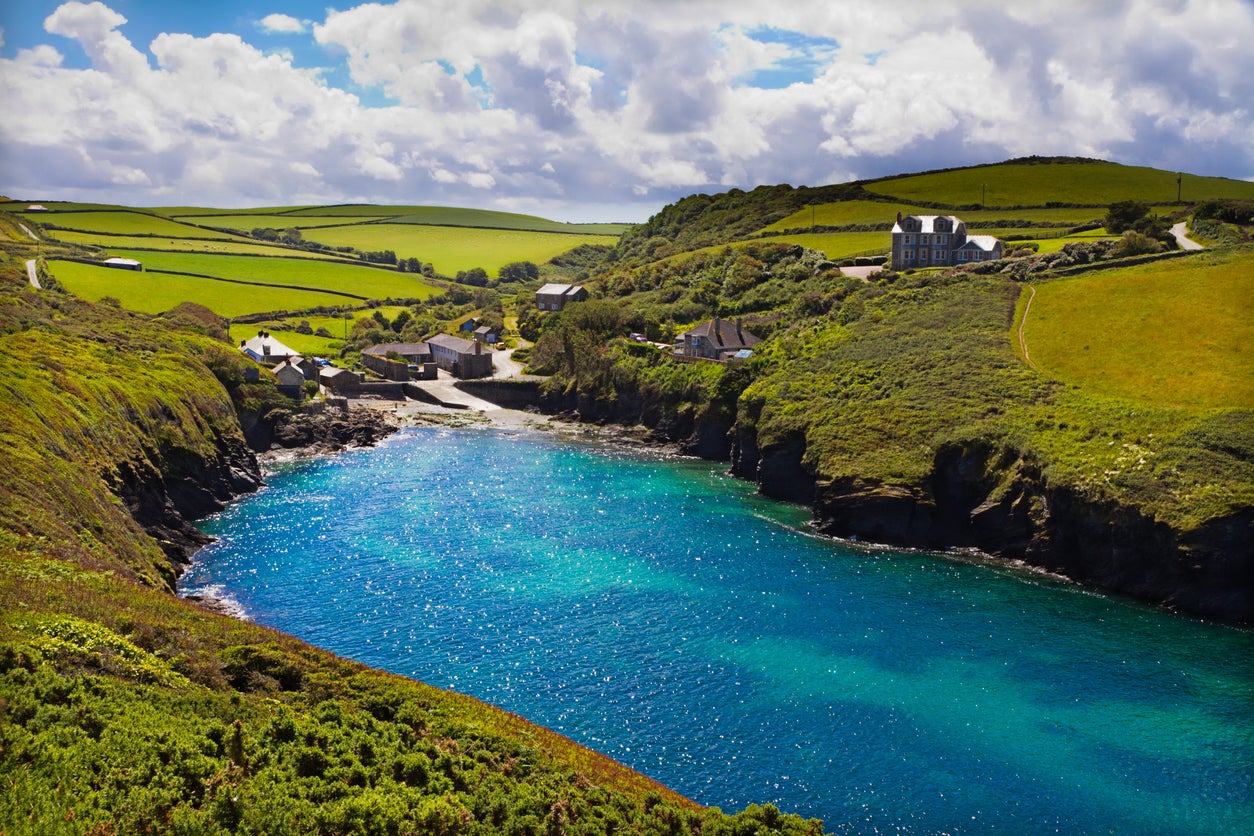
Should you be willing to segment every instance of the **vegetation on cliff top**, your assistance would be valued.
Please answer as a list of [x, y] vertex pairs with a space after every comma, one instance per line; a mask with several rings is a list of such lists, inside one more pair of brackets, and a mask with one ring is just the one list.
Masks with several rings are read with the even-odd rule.
[[[745, 326], [766, 340], [747, 363], [696, 373], [652, 352], [615, 343], [599, 353], [553, 351], [546, 333], [533, 356], [557, 374], [550, 387], [567, 392], [566, 404], [591, 417], [633, 421], [648, 415], [637, 408], [640, 393], [654, 393], [660, 380], [676, 415], [690, 393], [689, 413], [723, 414], [730, 396], [739, 433], [751, 433], [764, 450], [800, 443], [803, 469], [821, 485], [835, 483], [926, 492], [940, 450], [976, 440], [1015, 451], [1037, 463], [1052, 484], [1068, 486], [1090, 500], [1135, 508], [1181, 532], [1254, 506], [1254, 420], [1247, 348], [1251, 334], [1238, 301], [1253, 294], [1254, 252], [1240, 248], [1136, 266], [1097, 262], [1129, 249], [1113, 242], [1074, 242], [1040, 257], [1017, 258], [972, 269], [880, 275], [867, 282], [842, 276], [823, 252], [757, 239], [745, 231], [811, 217], [865, 221], [875, 198], [891, 212], [906, 206], [965, 214], [980, 203], [979, 182], [1011, 184], [996, 205], [1033, 208], [1019, 214], [1074, 212], [1101, 217], [1103, 202], [1174, 199], [1175, 175], [1092, 160], [1031, 160], [845, 185], [829, 194], [780, 186], [684, 199], [630, 233], [594, 275], [596, 286], [619, 307], [622, 327], [665, 341], [710, 315], [743, 316]], [[1216, 178], [1184, 177], [1188, 198], [1249, 198], [1254, 185]], [[1035, 366], [1020, 360], [1014, 324], [1027, 303], [1019, 292], [1029, 280], [1037, 283], [1038, 303], [1025, 329]], [[555, 319], [564, 345], [577, 345], [569, 320]], [[1223, 200], [1207, 205], [1207, 218], [1230, 215]], [[1241, 241], [1249, 232], [1230, 224], [1225, 234]], [[1067, 279], [1053, 278], [1079, 269], [1091, 271]], [[1092, 338], [1103, 343], [1081, 357]], [[1076, 343], [1076, 328], [1093, 336]], [[803, 208], [810, 200], [841, 200]]]

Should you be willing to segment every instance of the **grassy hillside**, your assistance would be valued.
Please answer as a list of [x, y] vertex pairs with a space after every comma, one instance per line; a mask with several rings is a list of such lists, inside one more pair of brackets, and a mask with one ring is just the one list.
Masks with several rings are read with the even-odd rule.
[[170, 594], [171, 566], [159, 543], [142, 531], [131, 515], [161, 511], [176, 492], [181, 505], [212, 502], [194, 490], [239, 479], [246, 462], [234, 409], [268, 395], [242, 380], [242, 354], [212, 337], [216, 319], [183, 313], [156, 319], [29, 287], [21, 261], [34, 249], [10, 221], [0, 217], [8, 254], [0, 262], [0, 505], [0, 830], [7, 834], [158, 833], [492, 834], [499, 833], [817, 833], [819, 825], [755, 806], [733, 817], [699, 807], [608, 759], [480, 702], [368, 670], [271, 631], [201, 609]]
[[[1175, 198], [1153, 192], [1175, 175], [1092, 161], [1019, 162], [814, 190], [774, 187], [683, 199], [627, 235], [595, 273], [593, 285], [616, 306], [616, 329], [563, 316], [544, 325], [532, 362], [553, 372], [554, 405], [599, 420], [639, 421], [712, 455], [731, 455], [735, 471], [757, 479], [768, 493], [811, 501], [829, 532], [917, 545], [974, 545], [1022, 558], [1109, 588], [1238, 620], [1254, 619], [1254, 568], [1237, 544], [1254, 507], [1254, 385], [1244, 301], [1254, 291], [1249, 229], [1227, 223], [1208, 240], [1239, 242], [1220, 250], [1158, 262], [1117, 261], [1124, 248], [1102, 229], [1071, 230], [1104, 215], [1105, 200]], [[961, 269], [887, 273], [867, 281], [841, 276], [832, 261], [887, 240], [894, 212], [946, 206], [981, 232], [1035, 236], [1041, 254]], [[694, 373], [655, 349], [613, 342], [612, 335], [635, 330], [663, 342], [714, 315], [744, 318], [744, 327], [765, 340], [747, 363]], [[993, 178], [1017, 191], [986, 209], [959, 208], [972, 177]], [[1254, 192], [1250, 183], [1185, 177], [1184, 185], [1205, 197]], [[1033, 363], [1023, 361], [1017, 323], [1035, 293], [1023, 336]], [[607, 338], [611, 346], [595, 357], [575, 347]], [[1169, 207], [1183, 220], [1191, 207]]]
[[[1136, 200], [1152, 204], [1171, 204], [1177, 200], [1177, 173], [1094, 160], [1078, 162], [1007, 163], [880, 179], [865, 184], [866, 191], [908, 203], [918, 201], [958, 206], [983, 203], [986, 207], [1043, 206], [1050, 203], [1067, 203], [1103, 207], [1120, 200]], [[1182, 200], [1193, 203], [1214, 198], [1249, 198], [1254, 196], [1254, 184], [1239, 180], [1183, 174], [1179, 193]]]

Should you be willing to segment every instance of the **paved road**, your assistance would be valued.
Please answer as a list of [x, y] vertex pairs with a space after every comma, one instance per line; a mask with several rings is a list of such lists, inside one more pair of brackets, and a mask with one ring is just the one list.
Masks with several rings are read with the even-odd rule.
[[523, 374], [524, 365], [513, 360], [512, 355], [514, 349], [493, 352], [493, 379], [505, 379], [519, 376]]
[[32, 259], [25, 262], [29, 278], [30, 284], [37, 289], [41, 289], [41, 285], [38, 279], [37, 270], [37, 264], [36, 260]]
[[1174, 225], [1170, 230], [1182, 250], [1191, 251], [1203, 250], [1203, 246], [1187, 237], [1187, 226], [1186, 222], [1181, 222]]
[[18, 225], [31, 239], [36, 241], [40, 240], [36, 234], [34, 233], [26, 226], [24, 224], [18, 223]]

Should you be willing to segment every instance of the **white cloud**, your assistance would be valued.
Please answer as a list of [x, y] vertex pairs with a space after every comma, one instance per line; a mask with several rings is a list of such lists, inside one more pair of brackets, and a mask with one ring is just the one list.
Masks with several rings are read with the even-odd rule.
[[[64, 4], [45, 20], [49, 35], [79, 42], [91, 68], [66, 69], [58, 39], [20, 49], [13, 59], [0, 59], [0, 94], [10, 112], [39, 113], [39, 119], [0, 123], [0, 191], [69, 197], [96, 188], [118, 200], [142, 203], [152, 194], [173, 195], [181, 202], [251, 203], [317, 199], [550, 206], [572, 215], [582, 203], [624, 207], [624, 216], [639, 217], [690, 191], [783, 182], [811, 184], [1036, 153], [1118, 157], [1119, 161], [1243, 177], [1254, 171], [1251, 106], [1254, 96], [1254, 8], [1240, 0], [1133, 0], [1111, 7], [1072, 0], [1041, 4], [933, 0], [920, 27], [917, 7], [868, 2], [812, 2], [545, 0], [402, 0], [329, 11], [320, 23], [274, 14], [259, 21], [268, 32], [310, 31], [336, 67], [298, 68], [288, 51], [267, 55], [238, 34], [160, 34], [142, 51], [128, 39], [126, 18], [101, 2]], [[792, 83], [772, 90], [752, 86], [756, 73], [805, 67]], [[328, 83], [348, 74], [363, 100]], [[382, 93], [393, 106], [366, 106]]]
[[261, 19], [260, 26], [267, 31], [279, 33], [302, 33], [306, 31], [306, 26], [301, 20], [285, 14], [273, 13]]

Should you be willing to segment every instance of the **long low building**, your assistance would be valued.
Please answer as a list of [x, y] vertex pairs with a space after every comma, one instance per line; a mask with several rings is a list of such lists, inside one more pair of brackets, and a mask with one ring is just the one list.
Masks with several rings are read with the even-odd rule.
[[440, 334], [427, 340], [435, 363], [442, 369], [459, 378], [469, 379], [491, 376], [493, 369], [491, 351], [485, 351], [483, 343], [473, 342], [445, 334]]

